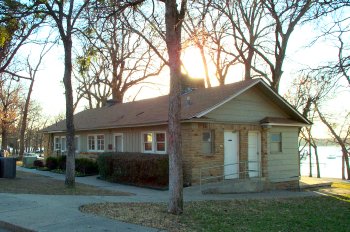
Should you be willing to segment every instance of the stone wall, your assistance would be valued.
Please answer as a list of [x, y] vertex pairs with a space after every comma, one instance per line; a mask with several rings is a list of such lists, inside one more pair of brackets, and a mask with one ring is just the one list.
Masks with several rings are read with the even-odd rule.
[[[202, 168], [202, 176], [219, 177], [212, 180], [215, 181], [223, 178], [224, 152], [224, 131], [234, 131], [239, 133], [239, 161], [248, 161], [248, 131], [258, 131], [261, 135], [261, 155], [262, 161], [261, 165], [262, 169], [262, 176], [266, 176], [267, 172], [266, 170], [267, 162], [267, 138], [266, 131], [259, 125], [230, 124], [220, 123], [215, 124], [213, 123], [186, 123], [182, 125], [182, 143], [184, 167], [184, 182], [191, 185], [194, 184], [199, 184], [201, 172]], [[202, 133], [207, 130], [210, 130], [214, 132], [214, 152], [208, 155], [202, 153]], [[241, 164], [239, 168], [240, 172], [245, 171], [246, 165]], [[219, 166], [216, 168], [204, 169], [212, 166]]]

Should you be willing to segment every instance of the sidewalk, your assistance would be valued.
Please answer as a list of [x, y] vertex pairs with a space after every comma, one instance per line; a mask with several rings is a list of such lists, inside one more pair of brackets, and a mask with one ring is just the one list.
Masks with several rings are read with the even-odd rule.
[[[2, 227], [1, 221], [36, 231], [121, 231], [158, 231], [160, 230], [113, 220], [80, 212], [79, 207], [85, 204], [105, 202], [168, 202], [168, 191], [155, 190], [111, 183], [97, 179], [95, 175], [90, 177], [77, 177], [76, 182], [92, 185], [104, 189], [134, 193], [134, 196], [80, 196], [58, 195], [7, 194], [8, 193], [0, 193], [0, 232]], [[299, 197], [315, 195], [313, 192], [301, 192], [279, 191], [258, 193], [238, 194], [202, 195], [198, 186], [190, 187], [184, 189], [184, 201], [216, 200], [249, 199], [265, 199]], [[17, 167], [17, 170], [48, 176], [55, 179], [64, 180], [64, 175], [48, 172], [38, 171], [34, 169], [29, 169]], [[8, 228], [10, 232], [15, 228]], [[18, 227], [16, 231], [20, 231]]]

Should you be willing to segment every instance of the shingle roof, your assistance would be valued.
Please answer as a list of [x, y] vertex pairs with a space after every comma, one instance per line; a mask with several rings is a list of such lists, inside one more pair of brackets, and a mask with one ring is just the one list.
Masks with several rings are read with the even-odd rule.
[[[109, 106], [107, 106], [97, 109], [89, 109], [76, 114], [74, 117], [75, 130], [83, 130], [129, 127], [136, 126], [166, 124], [168, 119], [168, 95], [159, 97]], [[254, 86], [259, 83], [262, 83], [266, 88], [270, 88], [260, 79], [252, 79], [222, 86], [203, 89], [198, 89], [186, 94], [182, 95], [182, 105], [181, 120], [188, 120], [194, 118], [198, 118], [202, 116], [203, 112], [207, 112], [226, 101], [230, 100], [237, 95]], [[48, 132], [65, 131], [65, 119], [44, 129], [43, 132]], [[189, 99], [190, 104], [187, 103]]]

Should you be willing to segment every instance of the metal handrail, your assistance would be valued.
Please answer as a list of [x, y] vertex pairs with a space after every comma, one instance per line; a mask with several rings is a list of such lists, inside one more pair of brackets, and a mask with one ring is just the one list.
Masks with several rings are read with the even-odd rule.
[[[222, 178], [222, 181], [224, 181], [226, 176], [237, 175], [238, 175], [239, 178], [243, 173], [244, 175], [243, 176], [246, 176], [245, 174], [249, 173], [254, 172], [258, 173], [258, 176], [256, 177], [261, 177], [260, 166], [260, 162], [258, 161], [240, 161], [240, 162], [229, 164], [219, 165], [215, 165], [207, 167], [204, 167], [200, 168], [200, 191], [202, 191], [202, 180], [206, 181], [207, 180], [214, 179], [218, 179]], [[205, 170], [207, 170], [219, 168], [223, 168], [227, 166], [230, 166], [239, 165], [240, 168], [240, 164], [245, 164], [245, 170], [243, 171], [239, 171], [235, 173], [225, 174], [221, 175], [211, 176], [204, 178], [202, 178], [202, 172]], [[249, 170], [249, 163], [257, 163], [258, 165], [258, 170]]]

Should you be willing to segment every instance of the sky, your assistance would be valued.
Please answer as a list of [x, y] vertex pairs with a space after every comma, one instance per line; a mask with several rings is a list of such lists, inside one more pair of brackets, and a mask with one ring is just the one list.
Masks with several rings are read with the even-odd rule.
[[[285, 94], [290, 86], [291, 80], [298, 75], [297, 71], [308, 66], [317, 66], [332, 57], [336, 56], [336, 51], [330, 41], [319, 41], [311, 47], [307, 47], [314, 35], [314, 29], [311, 24], [296, 28], [289, 42], [287, 56], [284, 67], [284, 72], [281, 83], [280, 92], [281, 95]], [[64, 114], [65, 110], [64, 86], [62, 81], [64, 68], [63, 63], [63, 48], [55, 45], [45, 57], [35, 82], [32, 98], [42, 106], [44, 115], [48, 117], [53, 117], [59, 114]], [[184, 52], [183, 61], [187, 70], [191, 76], [205, 76], [201, 71], [203, 68], [198, 50], [192, 48]], [[153, 80], [164, 84], [157, 87], [153, 86], [143, 86], [137, 99], [154, 97], [168, 93], [168, 86], [163, 83], [169, 83], [167, 70], [161, 75]], [[350, 95], [349, 91], [345, 91], [338, 94], [337, 98], [332, 101], [328, 106], [330, 111], [335, 112], [344, 112], [344, 109], [350, 109], [346, 101], [341, 101], [338, 99], [350, 99]], [[25, 52], [30, 54], [31, 60], [35, 63], [40, 50], [39, 46], [25, 47]], [[228, 82], [238, 81], [239, 77], [243, 77], [243, 70], [234, 70]], [[138, 92], [141, 85], [126, 93], [126, 99], [133, 99], [134, 95]], [[316, 129], [319, 130], [318, 134], [322, 137], [328, 137], [325, 129], [319, 124]], [[77, 111], [84, 110], [84, 104], [80, 104]]]

